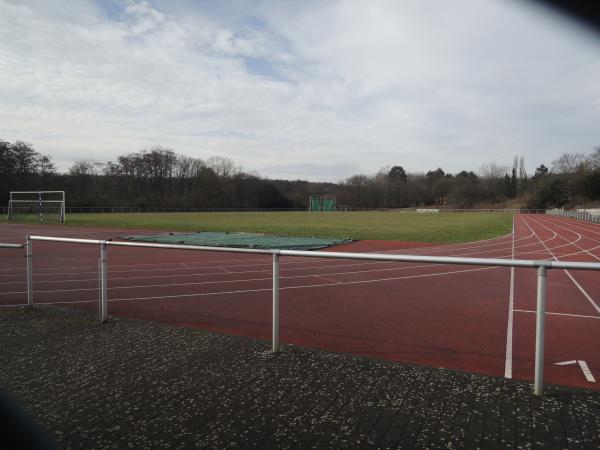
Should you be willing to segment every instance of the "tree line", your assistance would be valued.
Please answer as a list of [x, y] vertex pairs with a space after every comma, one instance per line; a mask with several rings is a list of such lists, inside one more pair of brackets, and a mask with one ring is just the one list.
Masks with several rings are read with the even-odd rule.
[[10, 143], [0, 139], [0, 194], [7, 200], [10, 190], [66, 190], [68, 206], [120, 206], [186, 208], [307, 208], [309, 195], [335, 195], [338, 203], [353, 208], [400, 208], [416, 206], [445, 206], [458, 208], [503, 206], [536, 208], [567, 207], [600, 200], [600, 146], [591, 153], [565, 153], [551, 163], [549, 168], [542, 164], [528, 175], [523, 157], [516, 156], [511, 167], [489, 162], [476, 172], [464, 170], [453, 174], [438, 168], [424, 173], [408, 172], [400, 165], [384, 167], [375, 174], [357, 174], [335, 183], [322, 183], [299, 180], [271, 180], [247, 171], [230, 159], [222, 157], [203, 159], [178, 154], [172, 149], [158, 146], [119, 156], [116, 160], [103, 163], [84, 159], [75, 161], [66, 173], [58, 173], [51, 156], [38, 153], [31, 144], [21, 141]]

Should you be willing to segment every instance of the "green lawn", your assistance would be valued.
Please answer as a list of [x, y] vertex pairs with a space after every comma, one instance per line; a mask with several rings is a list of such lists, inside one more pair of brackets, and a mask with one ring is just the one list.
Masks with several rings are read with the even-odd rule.
[[407, 213], [387, 211], [386, 212], [332, 212], [326, 213], [292, 212], [168, 213], [135, 213], [67, 214], [67, 226], [89, 226], [162, 229], [172, 231], [234, 231], [255, 232], [281, 235], [339, 237], [347, 237], [358, 239], [401, 240], [405, 241], [455, 243], [487, 239], [511, 233], [512, 224], [512, 214], [445, 214]]

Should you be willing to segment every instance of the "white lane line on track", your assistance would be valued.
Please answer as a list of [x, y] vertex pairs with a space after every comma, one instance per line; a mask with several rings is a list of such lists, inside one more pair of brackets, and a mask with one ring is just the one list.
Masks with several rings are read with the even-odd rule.
[[[287, 267], [282, 268], [282, 272], [287, 272], [299, 270], [306, 270], [330, 268], [343, 268], [347, 267], [391, 264], [394, 262], [379, 261], [375, 262], [348, 263], [328, 265], [317, 265], [291, 268]], [[199, 277], [219, 275], [223, 272], [206, 272], [204, 273], [190, 273], [178, 275], [177, 274], [129, 277], [110, 277], [111, 280], [138, 280], [164, 278]], [[92, 278], [88, 278], [61, 280], [39, 280], [39, 277], [55, 275], [73, 275], [70, 273], [63, 273], [49, 274], [37, 274], [38, 283], [43, 283], [47, 284], [54, 283], [79, 282], [93, 282], [97, 281], [96, 277]], [[228, 274], [270, 273], [270, 270], [247, 270], [245, 271], [227, 271]], [[386, 268], [380, 269], [346, 272], [352, 274], [396, 270], [399, 268]], [[489, 253], [490, 251], [472, 252], [452, 256], [463, 256], [480, 255], [483, 253]], [[25, 281], [10, 281], [6, 282], [0, 282], [0, 285], [4, 285], [25, 284]], [[509, 255], [493, 255], [499, 259], [514, 258], [512, 251]], [[579, 255], [588, 250], [584, 250], [561, 256], [565, 257]], [[576, 241], [573, 241], [563, 245], [549, 248], [553, 250], [567, 246]], [[239, 265], [234, 267], [256, 267], [264, 265], [262, 264], [257, 264], [253, 265]], [[528, 252], [521, 252], [522, 255], [539, 253], [539, 250]], [[17, 275], [0, 275], [5, 277], [10, 276], [14, 277], [19, 276], [24, 276], [24, 273]], [[80, 275], [91, 273], [97, 275], [96, 271], [92, 272], [79, 272]], [[428, 267], [434, 265], [410, 266], [407, 268], [418, 267]], [[538, 241], [533, 244], [528, 244], [521, 247], [521, 248], [539, 244]], [[590, 248], [590, 251], [600, 247], [600, 246]], [[554, 237], [542, 242], [547, 242], [555, 238]], [[112, 272], [123, 273], [120, 271], [110, 271], [109, 274]], [[175, 269], [158, 269], [161, 270], [177, 270]], [[344, 273], [335, 273], [329, 275], [336, 275]], [[146, 271], [152, 272], [154, 270], [150, 269]], [[307, 262], [301, 262], [300, 263], [307, 264]]]
[[[436, 252], [450, 250], [455, 246], [468, 246], [463, 250], [471, 250], [493, 246], [502, 245], [505, 243], [487, 244], [478, 244], [507, 238], [511, 236], [511, 233], [499, 237], [477, 241], [452, 244], [447, 244], [440, 246], [435, 246], [423, 248], [419, 248], [405, 249], [412, 254], [428, 253], [433, 249], [438, 249]], [[164, 263], [138, 263], [129, 265], [122, 264], [118, 265], [110, 265], [114, 269], [121, 268], [156, 266], [164, 266]], [[53, 266], [52, 269], [69, 269], [96, 268], [95, 264], [84, 266], [79, 265], [75, 266]], [[206, 262], [203, 261], [189, 262], [186, 265], [190, 266], [193, 264], [202, 264], [233, 261], [230, 259], [225, 260], [217, 260]], [[141, 271], [167, 270], [176, 270], [177, 266], [172, 268], [138, 269]], [[383, 253], [406, 252], [402, 250], [385, 250], [372, 253]], [[196, 267], [189, 267], [190, 270], [201, 268], [210, 268], [214, 265], [206, 266]], [[7, 271], [18, 270], [20, 269], [6, 269], [0, 268], [0, 272]], [[252, 259], [245, 259], [243, 258], [236, 261], [255, 261]], [[482, 251], [481, 253], [487, 253], [497, 251], [497, 250]], [[517, 241], [527, 239], [532, 235], [518, 239]], [[166, 263], [176, 266], [184, 263]], [[227, 266], [230, 267], [243, 267], [248, 265]], [[84, 260], [87, 262], [97, 262], [94, 260]], [[68, 259], [64, 258], [62, 259], [72, 261], [72, 257]], [[296, 263], [287, 263], [290, 264], [301, 264], [302, 262]], [[131, 269], [130, 272], [137, 270]], [[49, 269], [47, 267], [42, 269]]]
[[[552, 312], [546, 312], [546, 315], [551, 315], [562, 316], [578, 318], [595, 319], [600, 319], [600, 316], [581, 315], [579, 314], [562, 313]], [[530, 313], [534, 314], [537, 312], [534, 310], [530, 310], [516, 309], [513, 311], [517, 312], [526, 313]]]
[[329, 278], [325, 276], [321, 275], [315, 275], [313, 276], [324, 280], [330, 283], [343, 284], [343, 283]]
[[[507, 326], [506, 344], [505, 365], [505, 378], [512, 378], [513, 343], [513, 317], [514, 297], [515, 275], [515, 268], [511, 266], [510, 271], [509, 303]], [[512, 259], [514, 259], [515, 245], [515, 220], [513, 214], [512, 235]]]
[[[108, 298], [108, 302], [117, 302], [146, 300], [157, 300], [171, 298], [184, 298], [201, 297], [215, 295], [238, 294], [269, 291], [272, 291], [272, 287], [266, 288], [244, 290], [226, 291], [220, 291], [201, 293], [160, 296], [139, 297], [112, 299]], [[350, 285], [374, 283], [408, 279], [420, 278], [450, 275], [461, 273], [481, 271], [497, 269], [501, 269], [503, 267], [480, 267], [473, 269], [466, 269], [453, 271], [432, 273], [433, 274], [425, 274], [370, 280], [365, 280], [344, 282], [342, 286]], [[334, 286], [339, 287], [340, 283], [331, 283], [307, 285], [298, 286], [280, 287], [280, 290], [302, 289]], [[98, 303], [98, 299], [92, 300], [83, 300], [55, 302], [34, 302], [38, 305], [65, 304]], [[1, 305], [6, 307], [21, 306], [23, 304], [11, 304], [9, 305]]]
[[587, 381], [590, 382], [595, 383], [596, 381], [587, 364], [586, 361], [582, 360], [577, 360], [578, 363]]
[[[142, 268], [147, 266], [147, 269], [137, 269], [142, 271], [161, 270], [175, 270], [180, 269], [182, 265], [189, 270], [194, 270], [200, 268], [212, 267], [215, 264], [230, 262], [246, 262], [244, 261], [253, 262], [258, 258], [249, 258], [233, 259], [228, 259], [210, 260], [188, 261], [184, 263], [179, 262], [167, 263], [146, 263], [124, 264], [111, 264], [112, 269], [116, 271], [136, 267]], [[85, 262], [87, 264], [83, 266], [81, 264], [75, 265], [56, 266], [56, 265], [42, 267], [39, 269], [69, 269], [94, 268], [98, 259], [87, 259], [61, 258], [53, 257], [53, 261]], [[0, 272], [15, 270], [14, 268], [1, 268]], [[48, 256], [43, 259], [50, 259]], [[201, 253], [211, 253], [209, 251]], [[202, 264], [196, 267], [193, 266]], [[164, 267], [166, 266], [173, 266], [171, 267]], [[206, 264], [212, 264], [209, 266]]]
[[[575, 279], [567, 269], [563, 269], [564, 272], [571, 280], [588, 301], [596, 310], [600, 315], [600, 308], [587, 292], [583, 288]], [[555, 261], [559, 261], [559, 260], [540, 238], [540, 241], [546, 249], [547, 251]], [[525, 224], [533, 231], [529, 224], [523, 219], [522, 219]]]
[[[483, 251], [472, 251], [478, 249], [488, 247], [490, 244], [482, 245], [471, 245], [482, 242], [491, 241], [505, 238], [511, 234], [499, 237], [470, 243], [451, 244], [439, 248], [445, 250], [453, 245], [459, 245], [468, 246], [465, 250], [471, 250], [470, 252], [455, 256], [481, 255], [487, 253], [495, 253], [502, 249], [495, 249]], [[330, 266], [317, 265], [296, 268], [282, 267], [282, 270], [304, 270], [308, 268], [320, 268], [342, 266], [358, 266], [374, 264], [381, 264], [386, 262], [378, 262], [370, 263], [362, 262], [360, 263], [328, 265]], [[152, 269], [131, 269], [127, 273], [140, 272], [173, 271], [177, 268], [156, 268]], [[58, 275], [72, 275], [72, 272], [50, 272], [40, 273], [38, 268], [36, 277], [48, 277]], [[251, 264], [231, 265], [226, 267], [232, 268], [241, 267], [256, 267], [261, 265], [270, 266], [270, 264], [256, 264]], [[284, 266], [304, 264], [312, 264], [305, 261], [300, 261], [296, 262], [286, 261]], [[161, 276], [153, 276], [149, 277], [123, 277], [118, 279], [131, 279], [156, 278]], [[79, 275], [90, 274], [96, 275], [97, 270], [86, 272], [78, 272]], [[14, 277], [20, 275], [8, 274], [0, 274], [0, 277]], [[201, 266], [195, 268], [211, 268], [216, 266], [211, 265], [209, 266]], [[170, 277], [185, 276], [187, 275], [166, 275], [163, 277]], [[123, 270], [110, 270], [109, 273], [114, 272], [121, 273]], [[529, 238], [531, 235], [519, 239], [515, 242]], [[249, 273], [253, 271], [239, 271], [236, 273]], [[521, 248], [537, 244], [538, 243], [523, 245]], [[228, 262], [232, 260], [222, 260], [218, 262]], [[123, 267], [123, 265], [117, 265], [111, 267]], [[209, 274], [192, 274], [195, 275], [211, 275]], [[240, 261], [251, 261], [246, 259], [239, 260]], [[82, 269], [81, 265], [75, 268]], [[503, 256], [500, 258], [508, 258], [508, 256]], [[64, 280], [59, 280], [56, 282], [64, 282]], [[13, 284], [11, 282], [0, 284]], [[75, 281], [87, 281], [85, 280], [72, 280]], [[416, 249], [425, 251], [428, 249]], [[189, 270], [195, 270], [191, 266]], [[70, 266], [63, 266], [64, 269]], [[179, 263], [169, 263], [173, 265]], [[96, 279], [86, 279], [92, 281]], [[17, 271], [22, 269], [13, 269]], [[45, 282], [54, 282], [51, 280]], [[94, 264], [93, 268], [96, 269]]]
[[[377, 269], [326, 273], [322, 275], [341, 275], [350, 274], [369, 273], [422, 268], [446, 265], [444, 264], [424, 264], [408, 266], [401, 266], [400, 263], [396, 263], [396, 267], [389, 267]], [[129, 280], [141, 280], [163, 278], [200, 277], [204, 276], [225, 275], [221, 272], [178, 275], [163, 275], [147, 277], [109, 277], [110, 282]], [[281, 272], [290, 272], [296, 270], [307, 270], [327, 268], [342, 268], [358, 266], [372, 265], [387, 262], [376, 262], [376, 263], [337, 265], [324, 266], [281, 270]], [[96, 282], [98, 278], [88, 278], [86, 279], [52, 280], [37, 281], [38, 283], [51, 284], [49, 283], [84, 282]], [[228, 275], [235, 275], [255, 273], [262, 273], [271, 274], [271, 270], [254, 270], [248, 271], [229, 272]], [[2, 282], [0, 285], [13, 284], [26, 284], [26, 281], [15, 281], [11, 282]], [[282, 276], [282, 278], [290, 278], [307, 276], [313, 276], [316, 274], [309, 274], [292, 276], [294, 275]], [[180, 283], [166, 284], [169, 285], [196, 284], [201, 284], [203, 282]], [[164, 284], [155, 286], [164, 286]]]
[[[306, 270], [330, 268], [343, 268], [359, 266], [399, 264], [388, 261], [378, 261], [376, 262], [348, 263], [288, 268], [283, 268], [281, 272], [289, 272], [299, 270]], [[349, 275], [363, 273], [370, 273], [432, 267], [437, 266], [445, 266], [445, 264], [422, 264], [419, 265], [392, 267], [368, 270], [348, 271], [323, 274], [326, 275]], [[210, 273], [191, 274], [173, 275], [158, 275], [143, 277], [110, 277], [111, 281], [155, 279], [158, 278], [172, 278], [197, 276], [210, 276], [223, 274], [220, 272], [214, 272]], [[245, 281], [244, 279], [239, 279], [235, 280], [226, 280], [214, 282], [199, 282], [141, 285], [113, 287], [119, 289], [189, 285], [198, 285], [210, 283], [228, 283], [232, 282]], [[37, 281], [45, 284], [54, 283], [77, 282], [97, 282], [97, 277], [89, 279], [53, 280]], [[259, 270], [251, 271], [229, 271], [228, 274], [269, 273], [271, 271]], [[60, 290], [53, 290], [35, 291], [38, 292], [67, 292], [81, 290], [95, 290], [93, 289], [83, 289]], [[281, 277], [284, 278], [294, 278], [311, 277], [319, 274], [309, 274], [305, 275]], [[489, 251], [482, 252], [468, 252], [458, 256], [463, 256], [478, 255], [482, 253], [489, 253]], [[500, 256], [494, 255], [499, 258], [504, 259], [513, 257], [512, 253]], [[240, 265], [235, 267], [254, 267], [263, 265], [262, 263], [257, 265]], [[26, 284], [22, 281], [20, 282], [6, 282], [1, 284]], [[4, 294], [21, 294], [24, 292], [18, 291], [12, 291]]]
[[600, 225], [587, 222], [575, 221], [577, 220], [556, 216], [552, 216], [553, 220], [560, 222], [572, 227], [578, 227], [583, 230], [595, 234], [600, 235]]
[[[189, 286], [212, 284], [223, 284], [241, 282], [272, 280], [271, 271], [251, 271], [243, 273], [265, 273], [270, 276], [267, 278], [257, 278], [226, 280], [204, 281], [180, 283], [154, 284], [131, 285], [123, 286], [114, 286], [107, 288], [110, 290], [128, 289], [151, 288]], [[437, 267], [448, 266], [448, 264], [420, 264], [422, 265], [401, 266], [379, 269], [354, 271], [350, 271], [322, 274], [313, 274], [280, 276], [280, 279], [312, 278], [317, 277], [327, 279], [326, 276], [340, 276], [389, 271], [399, 271]], [[48, 293], [86, 291], [98, 290], [98, 286], [90, 288], [56, 289], [52, 290], [35, 290], [34, 293]], [[9, 292], [2, 292], [0, 295], [13, 295], [26, 293], [28, 291], [13, 291]], [[97, 282], [97, 279], [86, 280]], [[336, 282], [336, 280], [327, 280], [331, 282]], [[108, 281], [113, 281], [116, 279], [112, 278]], [[220, 272], [215, 274], [223, 275]], [[339, 284], [343, 284], [343, 282], [337, 282]], [[154, 278], [152, 277], [143, 277], [146, 278]], [[27, 284], [23, 282], [20, 284]]]
[[[600, 258], [589, 251], [599, 247], [593, 247], [590, 249], [585, 249], [580, 246], [573, 243], [574, 246], [581, 250], [581, 252], [587, 253], [588, 255], [597, 260], [600, 260]], [[570, 229], [561, 225], [553, 223], [550, 220], [550, 224], [566, 230], [579, 236], [581, 238], [574, 242], [577, 242], [584, 237], [579, 233], [573, 229]], [[536, 220], [533, 221], [546, 228], [549, 229], [543, 222]], [[600, 243], [597, 239], [586, 237], [585, 238], [598, 244]], [[566, 240], [566, 238], [561, 236], [562, 239]], [[565, 258], [565, 255], [561, 255], [561, 257]]]
[[[289, 260], [282, 264], [282, 271], [297, 270], [304, 270], [314, 268], [345, 267], [356, 266], [362, 266], [378, 264], [387, 264], [392, 263], [383, 261], [373, 262], [347, 263], [330, 265], [315, 264], [311, 262], [303, 261], [293, 262]], [[126, 272], [128, 273], [166, 271], [176, 271], [178, 268], [157, 268], [155, 269], [133, 269]], [[493, 249], [495, 250], [477, 251], [472, 251], [460, 254], [451, 254], [455, 256], [462, 256], [481, 255], [486, 253], [497, 252], [504, 249]], [[48, 277], [58, 275], [72, 275], [72, 272], [53, 272], [39, 273], [39, 269], [36, 274], [36, 278], [43, 277]], [[230, 265], [227, 268], [256, 267], [263, 266], [270, 267], [270, 263]], [[195, 275], [193, 276], [211, 275], [214, 273], [200, 274], [190, 274], [174, 275], [170, 274], [162, 277], [172, 277]], [[146, 277], [122, 277], [117, 279], [132, 279], [136, 278], [140, 279], [161, 277], [160, 275]], [[91, 271], [78, 272], [79, 275], [90, 274], [96, 275], [97, 270]], [[212, 269], [215, 265], [197, 267], [189, 270], [204, 269]], [[0, 274], [0, 277], [12, 277], [19, 276], [22, 274]], [[299, 265], [301, 264], [314, 264], [310, 266], [290, 268], [289, 265]], [[233, 273], [249, 273], [254, 271], [229, 271]], [[476, 250], [480, 246], [473, 246], [463, 250]], [[122, 273], [122, 270], [109, 270], [109, 273]], [[523, 245], [522, 248], [537, 244], [538, 243]], [[495, 256], [502, 258], [507, 258], [510, 256]], [[75, 281], [85, 281], [83, 280], [72, 280]], [[17, 271], [23, 269], [13, 269]], [[63, 282], [63, 280], [58, 280], [58, 282]], [[87, 280], [96, 280], [94, 278]]]
[[[595, 309], [600, 315], [600, 308], [597, 304], [592, 298], [567, 270], [563, 270], [566, 274], [577, 287]], [[536, 223], [540, 225], [549, 230], [551, 229], [536, 220], [531, 219]], [[592, 254], [586, 251], [588, 254], [597, 260], [600, 260], [599, 258]], [[575, 234], [582, 238], [581, 234], [574, 231], [571, 231]], [[579, 245], [573, 244], [576, 247], [583, 250]], [[559, 260], [553, 255], [552, 255], [555, 260]], [[567, 240], [566, 238], [561, 236], [562, 239]], [[576, 241], [575, 242], [579, 241], [579, 239]]]

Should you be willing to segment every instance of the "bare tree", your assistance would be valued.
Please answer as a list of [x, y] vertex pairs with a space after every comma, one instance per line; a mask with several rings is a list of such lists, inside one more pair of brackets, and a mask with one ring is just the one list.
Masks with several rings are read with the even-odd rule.
[[500, 165], [494, 162], [490, 162], [481, 166], [479, 170], [479, 174], [481, 178], [492, 180], [497, 180], [503, 178], [504, 174], [508, 173], [509, 169], [506, 165]]
[[102, 172], [103, 164], [99, 162], [91, 160], [78, 160], [73, 163], [69, 170], [69, 174], [73, 176], [89, 176], [98, 175]]
[[587, 163], [588, 167], [592, 170], [599, 170], [600, 168], [600, 146], [599, 146], [594, 149], [594, 152], [589, 155], [587, 159]]
[[209, 158], [206, 162], [207, 167], [211, 168], [218, 177], [223, 178], [230, 178], [243, 172], [241, 166], [236, 165], [234, 161], [228, 158], [216, 156]]
[[586, 158], [585, 154], [579, 152], [574, 153], [564, 153], [558, 158], [552, 162], [552, 168], [554, 172], [571, 174], [583, 169], [585, 166]]

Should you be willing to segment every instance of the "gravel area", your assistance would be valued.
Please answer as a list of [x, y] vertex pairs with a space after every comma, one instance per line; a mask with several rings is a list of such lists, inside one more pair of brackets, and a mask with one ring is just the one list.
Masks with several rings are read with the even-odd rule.
[[532, 396], [530, 383], [326, 352], [284, 345], [281, 354], [270, 354], [268, 342], [152, 323], [116, 318], [101, 326], [94, 315], [48, 308], [0, 309], [0, 386], [14, 396], [44, 426], [61, 448], [303, 448], [552, 448], [585, 449], [600, 448], [600, 393], [550, 386], [542, 400]]

